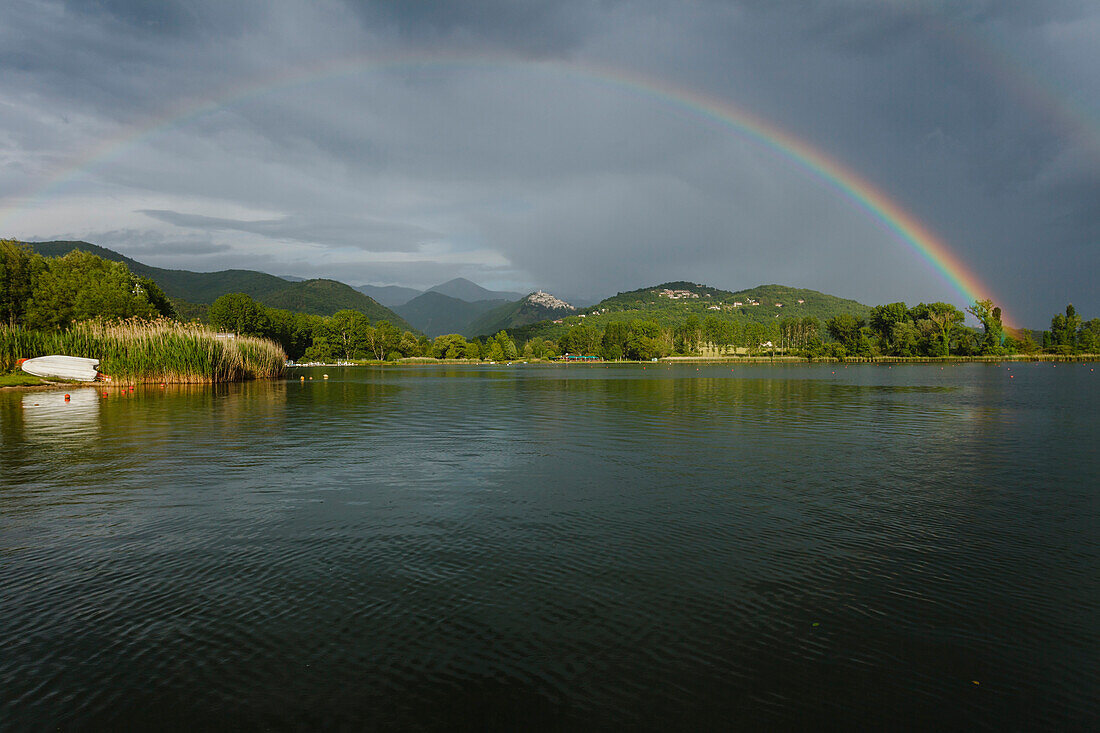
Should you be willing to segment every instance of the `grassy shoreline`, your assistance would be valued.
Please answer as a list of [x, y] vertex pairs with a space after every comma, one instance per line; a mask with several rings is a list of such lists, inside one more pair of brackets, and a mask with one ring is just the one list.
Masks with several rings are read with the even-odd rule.
[[821, 363], [874, 364], [925, 363], [933, 364], [1027, 362], [1087, 362], [1100, 361], [1100, 354], [1063, 355], [1051, 354], [995, 356], [984, 355], [974, 356], [913, 357], [883, 356], [872, 357], [820, 358], [813, 359], [795, 356], [683, 356], [663, 357], [656, 361], [618, 360], [598, 360], [571, 362], [542, 359], [514, 359], [510, 361], [492, 362], [473, 359], [441, 359], [414, 357], [391, 361], [379, 360], [355, 360], [345, 363], [331, 363], [297, 364], [288, 368], [335, 368], [353, 366], [449, 366], [460, 365], [477, 366], [526, 364], [531, 365], [579, 366], [597, 364], [601, 365], [668, 364], [770, 364], [774, 363], [807, 364]]
[[268, 340], [249, 337], [222, 339], [203, 327], [163, 320], [151, 322], [126, 322], [115, 324], [91, 322], [79, 324], [66, 331], [31, 331], [20, 327], [0, 326], [0, 372], [14, 371], [20, 359], [57, 354], [99, 359], [99, 372], [107, 376], [111, 385], [128, 385], [144, 383], [217, 383], [279, 377], [285, 373], [285, 354], [277, 344]]

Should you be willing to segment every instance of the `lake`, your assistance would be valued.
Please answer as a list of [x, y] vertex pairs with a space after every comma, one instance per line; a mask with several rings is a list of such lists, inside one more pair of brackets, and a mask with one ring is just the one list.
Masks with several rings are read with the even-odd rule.
[[294, 371], [288, 381], [121, 391], [21, 392], [0, 392], [0, 729], [253, 728], [681, 729], [843, 728], [1087, 729], [1100, 727], [1100, 368], [1092, 363], [876, 365], [637, 365], [317, 368]]

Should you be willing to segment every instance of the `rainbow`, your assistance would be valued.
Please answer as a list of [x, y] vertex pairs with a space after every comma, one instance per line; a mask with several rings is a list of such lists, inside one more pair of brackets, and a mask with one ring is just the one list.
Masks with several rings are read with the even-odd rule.
[[[345, 75], [383, 71], [465, 67], [512, 68], [562, 74], [623, 90], [687, 112], [713, 122], [798, 165], [885, 228], [927, 264], [968, 303], [994, 296], [979, 278], [947, 244], [882, 190], [827, 154], [769, 122], [722, 100], [658, 80], [619, 70], [561, 62], [486, 61], [481, 59], [420, 56], [380, 61], [358, 57], [334, 61], [230, 89], [199, 102], [185, 102], [106, 141], [76, 159], [19, 200], [23, 205], [45, 199], [92, 167], [116, 157], [140, 141], [223, 108], [276, 91]], [[22, 207], [14, 201], [0, 208], [0, 224]]]

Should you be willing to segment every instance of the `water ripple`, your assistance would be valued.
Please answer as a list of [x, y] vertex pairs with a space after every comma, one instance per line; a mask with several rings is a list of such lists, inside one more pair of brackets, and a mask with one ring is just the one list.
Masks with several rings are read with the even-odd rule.
[[0, 569], [0, 727], [499, 728], [941, 727], [945, 718], [971, 729], [1090, 727], [1098, 718], [1100, 558], [1097, 516], [1097, 391], [1086, 370], [1013, 368], [1015, 385], [994, 365], [837, 368], [811, 365], [746, 367], [346, 369], [310, 382], [145, 390], [104, 398], [91, 389], [70, 414], [64, 402], [23, 406], [30, 395], [0, 395]]

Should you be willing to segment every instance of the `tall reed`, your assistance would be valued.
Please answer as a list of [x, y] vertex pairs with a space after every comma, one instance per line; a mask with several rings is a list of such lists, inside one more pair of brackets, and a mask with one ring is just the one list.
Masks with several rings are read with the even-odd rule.
[[57, 354], [100, 359], [99, 370], [115, 383], [130, 384], [145, 382], [186, 383], [212, 383], [281, 376], [285, 370], [286, 355], [278, 345], [265, 339], [250, 337], [220, 339], [211, 331], [201, 326], [165, 320], [151, 322], [133, 320], [116, 323], [88, 322], [78, 324], [66, 331], [34, 331], [12, 326], [0, 326], [0, 371], [14, 370], [18, 359]]

